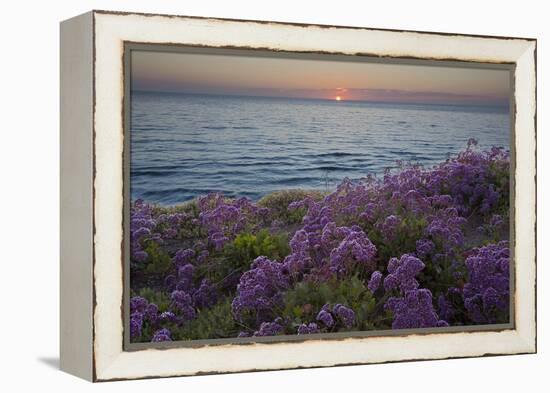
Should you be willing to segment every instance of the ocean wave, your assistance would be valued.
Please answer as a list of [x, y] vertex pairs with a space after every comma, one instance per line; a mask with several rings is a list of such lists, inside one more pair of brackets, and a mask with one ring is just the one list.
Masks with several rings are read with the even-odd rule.
[[251, 98], [221, 99], [207, 96], [163, 95], [162, 102], [154, 95], [137, 95], [132, 103], [131, 156], [130, 178], [132, 198], [144, 198], [153, 202], [170, 204], [211, 191], [221, 191], [231, 196], [249, 196], [254, 199], [280, 188], [326, 187], [327, 177], [334, 183], [344, 177], [360, 177], [370, 174], [382, 174], [385, 167], [395, 167], [398, 160], [416, 162], [426, 165], [446, 160], [449, 155], [458, 153], [470, 137], [478, 138], [481, 147], [494, 146], [510, 146], [510, 120], [507, 113], [495, 112], [463, 111], [445, 107], [354, 104], [334, 106], [331, 102], [285, 100], [259, 100]]

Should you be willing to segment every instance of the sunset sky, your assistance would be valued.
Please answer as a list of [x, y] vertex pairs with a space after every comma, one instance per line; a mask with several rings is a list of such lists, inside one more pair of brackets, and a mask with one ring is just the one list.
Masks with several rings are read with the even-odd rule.
[[376, 101], [383, 102], [457, 104], [508, 105], [510, 93], [510, 71], [499, 70], [388, 64], [323, 60], [315, 60], [269, 57], [259, 57], [159, 52], [132, 51], [132, 89], [137, 90], [176, 92], [200, 94], [213, 94], [279, 97]]

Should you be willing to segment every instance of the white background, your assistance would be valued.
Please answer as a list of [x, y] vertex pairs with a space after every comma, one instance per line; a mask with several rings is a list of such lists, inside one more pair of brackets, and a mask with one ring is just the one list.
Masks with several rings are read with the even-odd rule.
[[[546, 1], [472, 1], [370, 0], [350, 1], [214, 0], [176, 1], [172, 0], [126, 1], [14, 1], [4, 2], [0, 14], [1, 43], [0, 62], [0, 136], [0, 332], [0, 390], [4, 392], [45, 389], [67, 391], [144, 392], [168, 390], [183, 392], [328, 392], [332, 391], [429, 392], [497, 392], [548, 391], [550, 384], [550, 342], [545, 334], [548, 330], [547, 269], [545, 265], [549, 252], [548, 206], [544, 198], [549, 193], [548, 164], [548, 136], [544, 122], [549, 109], [547, 69], [550, 65], [549, 11], [544, 8]], [[538, 340], [539, 355], [530, 355], [331, 368], [108, 383], [93, 385], [58, 371], [58, 343], [59, 171], [59, 77], [59, 22], [92, 9], [101, 9], [311, 23], [493, 35], [534, 37], [538, 39]]]

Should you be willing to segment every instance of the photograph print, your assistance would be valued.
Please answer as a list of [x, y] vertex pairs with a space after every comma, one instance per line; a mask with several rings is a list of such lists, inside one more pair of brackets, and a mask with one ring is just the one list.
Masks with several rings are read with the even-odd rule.
[[228, 49], [172, 47], [135, 44], [126, 48], [125, 97], [126, 202], [127, 273], [125, 334], [130, 343], [186, 342], [223, 339], [233, 342], [322, 338], [448, 331], [495, 330], [512, 326], [513, 262], [511, 258], [511, 190], [513, 91], [510, 67], [496, 64], [460, 63]]

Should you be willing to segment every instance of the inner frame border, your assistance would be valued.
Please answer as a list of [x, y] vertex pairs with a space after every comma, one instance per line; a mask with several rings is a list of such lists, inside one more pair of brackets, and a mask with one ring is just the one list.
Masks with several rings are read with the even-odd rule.
[[[515, 134], [515, 114], [516, 110], [515, 89], [515, 63], [503, 62], [484, 62], [453, 60], [443, 60], [403, 57], [385, 57], [366, 55], [352, 55], [339, 53], [282, 51], [270, 49], [229, 46], [224, 47], [201, 45], [192, 45], [169, 43], [154, 43], [123, 41], [123, 48], [123, 161], [123, 264], [123, 304], [122, 309], [123, 331], [123, 351], [135, 351], [149, 349], [196, 348], [231, 344], [238, 345], [281, 343], [298, 343], [313, 340], [340, 340], [350, 338], [358, 338], [421, 335], [440, 333], [451, 333], [499, 331], [515, 329], [515, 294], [515, 219], [516, 215], [515, 204], [515, 179], [516, 173]], [[509, 226], [510, 236], [509, 240], [512, 263], [510, 265], [510, 322], [502, 324], [495, 324], [388, 330], [361, 331], [304, 335], [284, 335], [263, 337], [229, 338], [194, 340], [184, 340], [154, 343], [130, 343], [129, 327], [130, 321], [130, 208], [131, 201], [130, 190], [131, 78], [132, 67], [131, 54], [135, 51], [150, 52], [253, 57], [274, 58], [292, 58], [301, 60], [369, 63], [481, 69], [505, 70], [509, 72], [510, 78], [509, 114], [510, 118], [510, 219]]]

